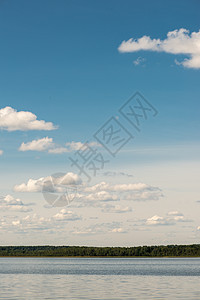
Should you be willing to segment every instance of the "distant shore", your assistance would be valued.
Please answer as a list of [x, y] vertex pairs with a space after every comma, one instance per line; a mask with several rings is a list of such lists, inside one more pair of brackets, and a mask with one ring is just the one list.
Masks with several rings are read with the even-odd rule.
[[191, 245], [171, 245], [163, 246], [165, 245], [153, 246], [124, 247], [104, 247], [70, 246], [5, 246], [0, 246], [0, 257], [61, 257], [94, 258], [107, 258], [115, 257], [122, 258], [137, 258], [141, 257], [146, 258], [169, 258], [200, 257], [200, 244], [195, 244]]

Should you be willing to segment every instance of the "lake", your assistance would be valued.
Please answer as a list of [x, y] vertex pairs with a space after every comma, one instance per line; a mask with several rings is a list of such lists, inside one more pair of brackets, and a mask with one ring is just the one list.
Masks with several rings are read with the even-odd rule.
[[188, 299], [186, 300], [200, 299], [200, 258], [0, 258], [0, 299], [18, 299], [22, 300], [43, 299], [92, 299], [94, 300], [101, 299], [105, 300], [110, 299], [125, 299], [130, 300], [137, 299]]

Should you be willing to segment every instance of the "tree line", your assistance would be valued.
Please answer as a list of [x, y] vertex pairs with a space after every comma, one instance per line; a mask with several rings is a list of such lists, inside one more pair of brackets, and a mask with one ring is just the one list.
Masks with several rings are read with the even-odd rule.
[[155, 246], [150, 246], [128, 247], [97, 247], [75, 246], [0, 246], [0, 257], [11, 256], [9, 257], [17, 256], [50, 257], [200, 257], [200, 244], [194, 244], [192, 245], [171, 245], [163, 246], [165, 245]]

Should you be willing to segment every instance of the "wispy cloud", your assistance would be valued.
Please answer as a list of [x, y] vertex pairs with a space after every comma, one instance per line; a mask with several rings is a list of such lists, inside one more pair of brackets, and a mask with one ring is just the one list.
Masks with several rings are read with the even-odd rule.
[[78, 228], [72, 232], [73, 234], [82, 235], [89, 235], [102, 234], [117, 233], [122, 233], [126, 231], [122, 228], [122, 226], [121, 222], [111, 222], [109, 223], [96, 223], [96, 224], [80, 228]]
[[140, 65], [146, 60], [144, 58], [140, 57], [137, 58], [137, 59], [133, 61], [133, 64], [136, 66]]
[[106, 172], [105, 173], [104, 171], [103, 176], [114, 177], [120, 176], [129, 177], [134, 177], [134, 175], [123, 172], [108, 171]]

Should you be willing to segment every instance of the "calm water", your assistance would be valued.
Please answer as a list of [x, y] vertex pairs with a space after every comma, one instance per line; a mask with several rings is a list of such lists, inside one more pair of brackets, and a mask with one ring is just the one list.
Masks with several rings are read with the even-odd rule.
[[18, 299], [22, 300], [43, 299], [95, 299], [101, 299], [105, 300], [110, 299], [137, 299], [173, 299], [185, 299], [189, 300], [196, 299], [200, 299], [200, 259], [193, 258], [177, 259], [119, 258], [108, 258], [106, 259], [100, 258], [5, 258], [0, 258], [0, 299]]

